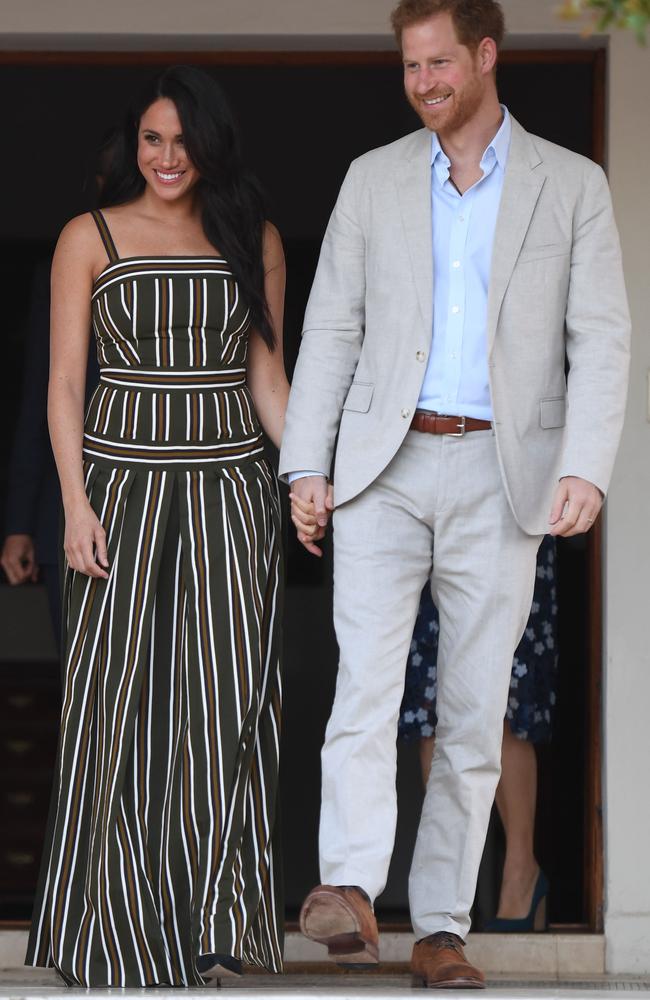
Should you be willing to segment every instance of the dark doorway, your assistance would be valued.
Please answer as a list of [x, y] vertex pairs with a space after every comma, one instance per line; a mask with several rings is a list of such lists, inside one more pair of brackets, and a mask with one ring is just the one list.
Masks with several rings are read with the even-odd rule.
[[[106, 129], [119, 119], [133, 94], [160, 64], [196, 61], [213, 70], [228, 94], [244, 131], [247, 157], [269, 193], [270, 214], [283, 235], [289, 267], [285, 332], [288, 369], [292, 370], [299, 344], [300, 325], [325, 225], [350, 159], [415, 129], [419, 124], [402, 96], [400, 63], [389, 53], [341, 54], [127, 55], [60, 55], [45, 62], [38, 54], [0, 58], [1, 89], [12, 96], [3, 109], [6, 136], [12, 136], [11, 153], [0, 162], [0, 183], [6, 193], [0, 224], [0, 257], [5, 315], [5, 379], [1, 399], [0, 496], [6, 487], [7, 460], [18, 397], [23, 353], [22, 329], [34, 263], [49, 250], [65, 220], [91, 206], [93, 153]], [[599, 832], [600, 614], [599, 537], [586, 544], [579, 541], [562, 544], [559, 556], [560, 680], [554, 742], [540, 754], [539, 855], [553, 882], [551, 921], [600, 929], [602, 851]], [[319, 751], [333, 693], [337, 654], [331, 623], [331, 552], [320, 563], [307, 557], [288, 531], [284, 749], [282, 791], [288, 917], [293, 918], [304, 894], [318, 879], [316, 841], [319, 800]], [[602, 160], [604, 104], [604, 52], [505, 52], [499, 78], [502, 100], [527, 129], [591, 157]], [[407, 921], [406, 879], [421, 797], [416, 748], [401, 747], [399, 776], [400, 822], [388, 886], [377, 907], [385, 920]], [[23, 918], [29, 915], [31, 886], [9, 870], [15, 849], [0, 858], [0, 918]], [[0, 817], [0, 843], [40, 840], [41, 830], [33, 812]], [[481, 882], [478, 916], [491, 917], [498, 864], [498, 834], [494, 837]], [[45, 796], [43, 774], [53, 762], [43, 757], [21, 773], [21, 782]], [[0, 646], [0, 681], [8, 691], [21, 667], [3, 662]], [[5, 756], [0, 783], [7, 786], [16, 778]]]

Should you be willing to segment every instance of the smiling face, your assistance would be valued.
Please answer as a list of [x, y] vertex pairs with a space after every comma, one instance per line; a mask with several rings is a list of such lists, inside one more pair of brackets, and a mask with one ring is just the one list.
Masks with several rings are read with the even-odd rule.
[[459, 42], [451, 15], [442, 13], [404, 28], [401, 36], [405, 89], [408, 100], [427, 128], [441, 134], [450, 134], [456, 132], [476, 116], [494, 85], [492, 72], [496, 59], [496, 44], [490, 39], [484, 39], [475, 52]]
[[167, 201], [177, 200], [190, 192], [199, 179], [200, 175], [188, 157], [184, 144], [181, 124], [175, 104], [169, 98], [159, 98], [143, 114], [139, 124], [137, 160], [139, 168], [151, 190], [159, 197]]

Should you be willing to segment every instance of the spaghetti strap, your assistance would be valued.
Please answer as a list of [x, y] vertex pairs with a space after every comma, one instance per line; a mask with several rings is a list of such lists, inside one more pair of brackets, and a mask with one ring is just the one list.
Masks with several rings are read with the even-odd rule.
[[91, 212], [93, 218], [96, 224], [106, 251], [110, 264], [116, 263], [119, 259], [119, 255], [104, 216], [100, 209], [96, 209]]

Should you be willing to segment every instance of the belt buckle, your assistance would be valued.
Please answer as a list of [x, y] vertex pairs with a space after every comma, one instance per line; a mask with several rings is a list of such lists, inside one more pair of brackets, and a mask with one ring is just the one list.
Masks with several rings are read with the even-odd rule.
[[466, 432], [466, 416], [461, 416], [457, 418], [459, 422], [459, 430], [456, 432], [451, 432], [446, 436], [457, 437], [463, 437]]

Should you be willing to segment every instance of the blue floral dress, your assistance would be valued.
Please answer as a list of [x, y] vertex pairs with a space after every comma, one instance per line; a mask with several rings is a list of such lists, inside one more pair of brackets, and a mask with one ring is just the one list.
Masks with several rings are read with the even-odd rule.
[[[554, 538], [546, 535], [538, 552], [537, 573], [531, 614], [524, 634], [514, 656], [506, 717], [515, 736], [533, 743], [550, 741], [552, 730], [552, 711], [555, 704], [558, 654], [556, 643], [557, 609], [555, 574], [556, 548]], [[434, 736], [436, 723], [437, 659], [439, 627], [438, 613], [428, 583], [423, 590], [407, 664], [405, 690], [400, 713], [398, 732], [401, 739], [410, 739]]]

